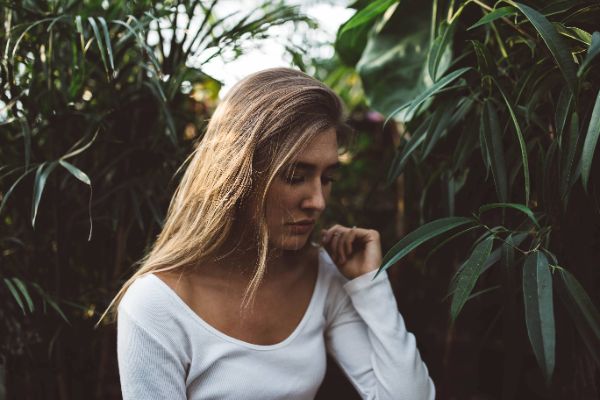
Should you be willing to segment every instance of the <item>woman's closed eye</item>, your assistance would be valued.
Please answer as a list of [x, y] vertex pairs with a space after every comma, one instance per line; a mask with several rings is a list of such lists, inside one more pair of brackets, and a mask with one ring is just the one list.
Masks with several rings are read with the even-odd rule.
[[[297, 185], [302, 183], [306, 181], [306, 176], [300, 175], [294, 175], [286, 177], [286, 182], [291, 185]], [[323, 184], [327, 185], [337, 180], [334, 176], [328, 175], [326, 175], [321, 178]]]

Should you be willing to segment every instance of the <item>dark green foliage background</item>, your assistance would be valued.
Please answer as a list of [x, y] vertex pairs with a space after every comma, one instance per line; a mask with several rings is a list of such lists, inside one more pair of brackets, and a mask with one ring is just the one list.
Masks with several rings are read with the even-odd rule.
[[[356, 14], [339, 31], [333, 60], [310, 60], [293, 51], [294, 62], [338, 91], [348, 105], [356, 136], [343, 159], [342, 175], [322, 222], [373, 227], [382, 233], [385, 261], [402, 313], [435, 382], [439, 399], [596, 399], [600, 394], [600, 269], [599, 153], [591, 138], [598, 136], [600, 75], [600, 32], [600, 3], [593, 1], [514, 2], [380, 0], [355, 2]], [[158, 233], [181, 166], [214, 109], [220, 84], [202, 71], [202, 63], [189, 67], [185, 60], [239, 56], [244, 41], [265, 37], [269, 27], [290, 21], [315, 25], [295, 9], [273, 1], [254, 14], [235, 21], [214, 16], [215, 1], [113, 2], [68, 0], [41, 2], [1, 2], [0, 61], [0, 178], [0, 398], [119, 398], [114, 325], [92, 326]], [[182, 19], [195, 13], [205, 17], [198, 37], [168, 35], [169, 30], [180, 23], [173, 12], [176, 6]], [[318, 398], [350, 397], [352, 393], [333, 364]], [[156, 41], [147, 41], [158, 20], [163, 31]]]

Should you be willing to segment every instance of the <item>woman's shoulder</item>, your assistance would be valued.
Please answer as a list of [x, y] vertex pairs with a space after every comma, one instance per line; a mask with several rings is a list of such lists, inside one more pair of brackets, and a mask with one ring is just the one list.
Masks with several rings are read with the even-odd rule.
[[174, 303], [170, 295], [166, 289], [166, 284], [153, 273], [148, 273], [139, 277], [129, 286], [119, 304], [118, 309], [119, 313], [123, 312], [130, 318], [136, 321], [138, 324], [147, 326], [155, 324], [172, 318], [174, 311]]

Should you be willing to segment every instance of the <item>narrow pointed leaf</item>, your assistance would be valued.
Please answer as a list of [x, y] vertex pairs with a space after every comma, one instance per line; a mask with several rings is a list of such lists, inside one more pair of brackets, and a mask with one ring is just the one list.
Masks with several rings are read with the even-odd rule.
[[110, 40], [109, 31], [106, 21], [103, 17], [98, 17], [99, 20], [104, 34], [105, 47], [107, 51], [109, 59], [111, 70], [114, 71], [114, 59], [111, 42]]
[[578, 70], [577, 75], [579, 78], [587, 68], [592, 61], [600, 52], [600, 32], [595, 31], [592, 35], [591, 43], [589, 47], [585, 57]]
[[474, 29], [480, 26], [488, 24], [491, 22], [509, 15], [514, 14], [518, 11], [516, 8], [510, 6], [502, 7], [494, 10], [484, 16], [478, 21], [466, 30]]
[[66, 323], [70, 325], [70, 322], [59, 306], [46, 291], [42, 289], [40, 285], [36, 283], [32, 283], [32, 285], [38, 292], [41, 295], [45, 302], [47, 302], [61, 317]]
[[402, 172], [411, 155], [425, 139], [428, 125], [427, 120], [419, 126], [408, 141], [404, 145], [401, 151], [397, 152], [391, 164], [387, 178], [387, 185], [391, 184]]
[[490, 236], [478, 244], [463, 265], [460, 274], [457, 274], [455, 288], [452, 300], [451, 309], [451, 319], [454, 322], [470, 295], [481, 273], [482, 267], [490, 255], [494, 239], [493, 236]]
[[343, 27], [340, 33], [341, 34], [352, 29], [360, 26], [371, 21], [376, 17], [385, 12], [390, 6], [399, 0], [375, 0], [366, 7], [355, 14]]
[[430, 222], [420, 227], [408, 234], [398, 242], [387, 252], [382, 261], [382, 265], [379, 269], [375, 277], [381, 272], [385, 270], [408, 254], [411, 251], [420, 245], [429, 240], [462, 225], [470, 224], [474, 222], [471, 218], [459, 217], [447, 217]]
[[465, 67], [450, 73], [439, 80], [434, 84], [428, 88], [420, 95], [411, 101], [396, 109], [388, 116], [384, 124], [385, 124], [395, 115], [402, 110], [406, 110], [406, 114], [410, 115], [422, 104], [428, 99], [435, 94], [451, 83], [466, 72], [472, 68], [470, 67]]
[[7, 201], [10, 196], [15, 188], [22, 179], [28, 174], [34, 170], [34, 168], [32, 168], [22, 174], [11, 186], [8, 190], [2, 197], [2, 201], [0, 204], [0, 215], [4, 208]]
[[447, 104], [444, 106], [440, 106], [435, 110], [430, 122], [423, 147], [424, 149], [421, 156], [421, 161], [425, 160], [437, 143], [448, 126], [453, 109], [452, 104]]
[[104, 47], [102, 38], [98, 27], [96, 22], [93, 17], [88, 17], [89, 22], [92, 27], [99, 51], [105, 69], [108, 73], [108, 66], [105, 53], [105, 47]]
[[48, 164], [43, 163], [38, 167], [36, 171], [36, 175], [34, 181], [33, 198], [31, 218], [33, 228], [35, 225], [35, 221], [37, 214], [42, 194], [44, 190], [48, 176], [53, 171], [57, 164], [56, 162], [52, 162]]
[[559, 276], [566, 289], [568, 294], [578, 308], [585, 320], [597, 339], [600, 340], [600, 313], [585, 290], [575, 277], [568, 271], [561, 268], [559, 271]]
[[588, 182], [596, 147], [600, 133], [600, 91], [599, 89], [589, 124], [583, 147], [581, 158], [581, 174], [584, 188], [587, 190]]
[[59, 160], [60, 165], [61, 165], [66, 169], [76, 178], [82, 182], [86, 184], [91, 186], [91, 181], [87, 174], [86, 174], [78, 168], [68, 162], [63, 160]]
[[441, 33], [432, 43], [428, 56], [428, 71], [431, 78], [434, 82], [438, 79], [439, 75], [444, 73], [445, 71], [439, 69], [443, 57], [447, 50], [451, 51], [451, 47], [449, 47], [453, 37], [455, 25], [455, 19], [450, 25], [441, 24]]
[[479, 209], [479, 215], [489, 210], [497, 208], [511, 208], [519, 211], [523, 213], [538, 227], [540, 226], [532, 210], [528, 207], [524, 205], [516, 203], [492, 203], [483, 205]]
[[523, 270], [523, 287], [525, 316], [529, 339], [539, 365], [548, 384], [553, 374], [555, 363], [555, 328], [553, 302], [552, 279], [548, 261], [542, 252], [536, 251], [529, 254], [525, 260]]
[[80, 43], [81, 49], [85, 54], [84, 48], [85, 50], [85, 39], [82, 22], [82, 19], [80, 15], [77, 15], [75, 18], [76, 31], [79, 33], [80, 37]]
[[[69, 150], [69, 152], [61, 157], [61, 161], [72, 157], [83, 152], [84, 151], [92, 145], [96, 139], [100, 129], [99, 127], [94, 134], [94, 135], [90, 141], [83, 146], [74, 150]], [[78, 145], [83, 138], [71, 147], [72, 148]]]
[[525, 192], [525, 204], [529, 204], [530, 192], [530, 179], [528, 155], [527, 148], [519, 122], [516, 115], [515, 110], [508, 97], [505, 93], [502, 88], [496, 80], [492, 78], [493, 81], [500, 92], [506, 104], [513, 123], [518, 140], [521, 154], [523, 169]]
[[17, 290], [12, 282], [7, 278], [3, 278], [6, 286], [7, 286], [13, 297], [24, 314], [26, 314], [26, 311], [23, 303]]
[[556, 62], [564, 77], [571, 91], [575, 92], [576, 80], [576, 72], [575, 65], [572, 59], [568, 48], [563, 42], [553, 25], [547, 20], [545, 16], [532, 8], [523, 4], [514, 3], [519, 9], [528, 19], [536, 29], [554, 57]]
[[486, 175], [483, 181], [487, 181], [489, 177], [489, 172], [491, 164], [490, 158], [490, 154], [484, 131], [486, 127], [487, 118], [484, 118], [483, 111], [480, 120], [479, 139], [481, 154], [484, 165], [486, 168]]
[[573, 104], [573, 95], [571, 91], [564, 87], [559, 96], [556, 108], [555, 121], [555, 125], [556, 133], [559, 139], [559, 143], [562, 143], [562, 135], [568, 121], [568, 118], [571, 113], [572, 108]]
[[27, 304], [29, 311], [32, 312], [34, 311], [34, 304], [24, 283], [19, 279], [13, 276], [12, 280], [15, 285], [19, 290], [20, 291], [22, 296], [25, 300]]
[[507, 184], [506, 169], [504, 157], [504, 149], [502, 143], [502, 138], [500, 130], [500, 125], [497, 114], [490, 100], [485, 102], [482, 118], [484, 121], [484, 132], [487, 149], [489, 155], [490, 165], [499, 201], [503, 203], [507, 202]]
[[570, 183], [575, 179], [573, 179], [576, 172], [576, 164], [575, 160], [576, 156], [579, 138], [579, 120], [577, 112], [572, 114], [570, 123], [568, 135], [564, 144], [565, 145], [561, 153], [561, 157], [564, 155], [565, 157], [561, 159], [561, 173], [560, 188], [561, 198], [566, 198], [570, 188]]

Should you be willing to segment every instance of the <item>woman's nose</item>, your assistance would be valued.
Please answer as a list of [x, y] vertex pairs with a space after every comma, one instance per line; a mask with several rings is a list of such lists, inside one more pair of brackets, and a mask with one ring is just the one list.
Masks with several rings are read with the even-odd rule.
[[323, 211], [326, 205], [326, 201], [325, 196], [321, 182], [319, 182], [310, 186], [310, 191], [306, 196], [302, 204], [302, 208], [313, 209], [319, 211]]

